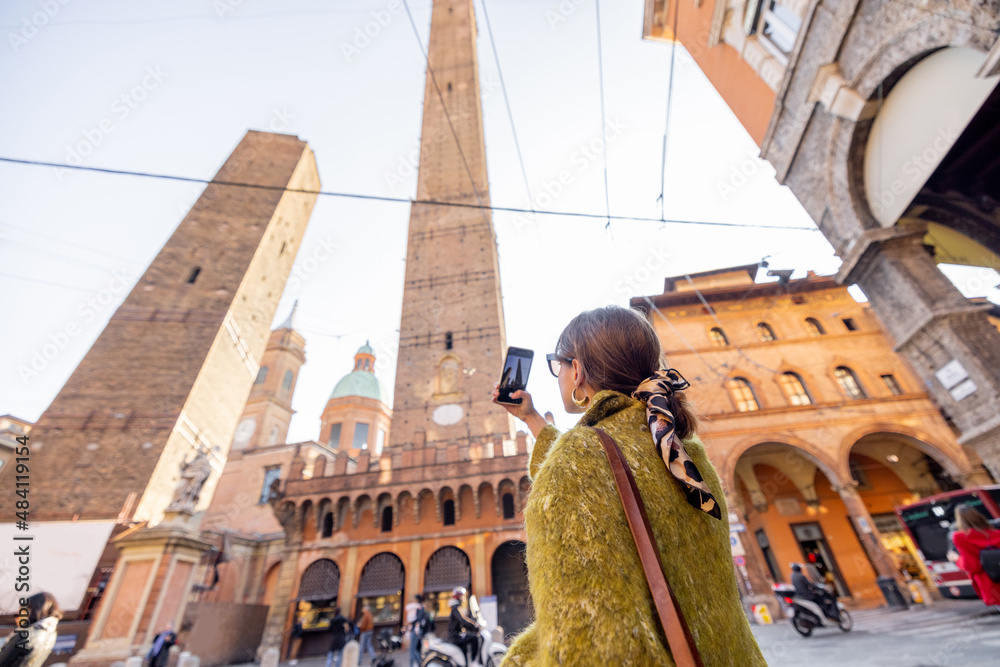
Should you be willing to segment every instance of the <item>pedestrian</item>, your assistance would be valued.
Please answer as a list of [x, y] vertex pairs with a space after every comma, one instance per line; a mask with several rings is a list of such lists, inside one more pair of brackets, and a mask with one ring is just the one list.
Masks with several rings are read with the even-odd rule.
[[1000, 605], [1000, 582], [992, 580], [983, 567], [980, 554], [987, 548], [1000, 548], [1000, 531], [991, 527], [985, 517], [973, 508], [961, 503], [956, 508], [956, 532], [951, 536], [958, 555], [956, 565], [970, 575], [973, 587], [978, 597], [988, 606]]
[[291, 632], [288, 653], [289, 665], [298, 665], [298, 658], [303, 640], [303, 629], [298, 611], [296, 611]]
[[168, 623], [164, 627], [155, 637], [146, 658], [148, 667], [164, 667], [168, 664], [170, 648], [176, 643], [177, 636], [173, 629], [172, 624]]
[[536, 439], [529, 463], [532, 488], [524, 511], [529, 585], [537, 620], [515, 639], [502, 663], [504, 667], [539, 665], [614, 665], [673, 666], [673, 661], [600, 437], [590, 426], [600, 427], [617, 442], [633, 475], [650, 522], [664, 573], [704, 665], [766, 666], [740, 603], [733, 567], [724, 491], [695, 431], [696, 420], [683, 392], [689, 385], [678, 371], [664, 367], [659, 336], [641, 313], [614, 305], [578, 314], [565, 328], [548, 360], [567, 412], [584, 414], [576, 426], [561, 434], [540, 415], [526, 390], [512, 393], [522, 404], [502, 406], [526, 424]]
[[371, 656], [372, 663], [377, 658], [374, 650], [372, 641], [374, 626], [374, 621], [372, 613], [367, 605], [363, 605], [360, 619], [358, 623], [358, 629], [360, 633], [360, 650], [359, 659], [364, 657], [366, 650]]
[[405, 608], [406, 614], [407, 630], [409, 641], [410, 667], [420, 667], [421, 655], [421, 646], [427, 619], [427, 613], [424, 607], [424, 596], [416, 593], [412, 602], [408, 603]]
[[346, 645], [349, 636], [353, 636], [354, 630], [354, 624], [342, 615], [340, 606], [334, 608], [334, 615], [330, 622], [330, 629], [331, 635], [329, 647], [326, 660], [325, 667], [340, 667], [344, 646]]
[[[57, 636], [56, 627], [63, 614], [52, 593], [42, 592], [33, 595], [22, 601], [22, 610], [26, 610], [26, 618], [27, 626], [15, 630], [0, 650], [0, 667], [41, 667], [49, 656], [54, 646]], [[25, 618], [19, 614], [17, 618]]]

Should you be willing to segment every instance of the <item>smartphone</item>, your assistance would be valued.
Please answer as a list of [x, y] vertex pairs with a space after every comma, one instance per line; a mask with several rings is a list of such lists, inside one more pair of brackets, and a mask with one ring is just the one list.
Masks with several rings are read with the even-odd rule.
[[522, 404], [522, 399], [511, 398], [512, 393], [526, 389], [529, 374], [534, 354], [533, 350], [515, 347], [509, 347], [507, 353], [502, 374], [500, 380], [498, 402], [509, 404]]

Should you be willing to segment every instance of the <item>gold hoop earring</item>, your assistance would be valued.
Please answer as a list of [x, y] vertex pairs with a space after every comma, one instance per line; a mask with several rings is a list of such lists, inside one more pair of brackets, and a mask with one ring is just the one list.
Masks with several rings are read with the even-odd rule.
[[575, 395], [576, 391], [579, 387], [575, 387], [571, 393], [571, 399], [576, 406], [580, 408], [585, 408], [589, 405], [590, 397], [585, 394], [583, 399], [577, 399]]

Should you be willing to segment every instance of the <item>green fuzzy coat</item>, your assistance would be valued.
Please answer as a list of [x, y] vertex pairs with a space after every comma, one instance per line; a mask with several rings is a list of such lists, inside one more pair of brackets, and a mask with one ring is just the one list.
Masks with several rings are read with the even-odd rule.
[[[645, 404], [617, 392], [603, 391], [595, 396], [592, 405], [576, 427], [561, 435], [550, 425], [539, 434], [529, 464], [533, 485], [525, 510], [529, 583], [534, 602], [536, 621], [515, 639], [501, 667], [598, 665], [602, 667], [675, 665], [663, 634], [606, 456], [597, 435], [587, 426], [599, 426], [616, 440], [630, 465], [647, 510], [667, 578], [684, 615], [706, 667], [729, 665], [741, 667], [766, 666], [740, 604], [731, 558], [728, 525], [692, 507], [656, 452], [646, 421]], [[697, 436], [685, 441], [684, 446], [727, 516], [722, 486]]]

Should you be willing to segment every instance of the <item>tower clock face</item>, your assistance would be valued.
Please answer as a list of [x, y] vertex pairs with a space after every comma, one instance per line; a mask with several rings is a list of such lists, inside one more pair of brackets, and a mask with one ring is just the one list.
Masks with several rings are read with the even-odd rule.
[[461, 405], [455, 404], [446, 404], [440, 406], [433, 411], [432, 418], [435, 423], [441, 426], [446, 426], [453, 425], [461, 421], [464, 416], [464, 411]]
[[234, 438], [234, 444], [241, 446], [246, 444], [252, 436], [256, 427], [256, 419], [252, 417], [249, 417], [242, 420], [238, 426]]

